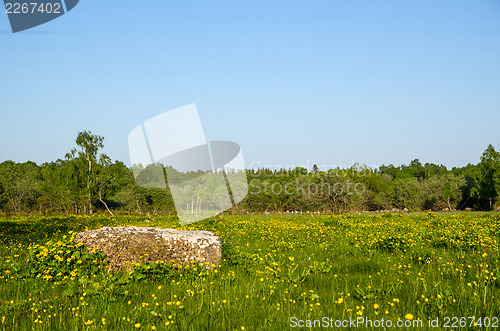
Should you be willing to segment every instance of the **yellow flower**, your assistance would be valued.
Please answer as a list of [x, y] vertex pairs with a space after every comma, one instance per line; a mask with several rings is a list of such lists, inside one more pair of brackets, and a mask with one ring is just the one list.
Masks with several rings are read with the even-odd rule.
[[405, 318], [408, 320], [412, 320], [414, 316], [411, 314], [409, 313], [405, 315]]
[[339, 304], [343, 303], [344, 299], [343, 298], [339, 298], [338, 301]]
[[141, 324], [140, 323], [136, 323], [135, 326], [135, 328], [140, 328], [141, 326]]
[[289, 259], [289, 260], [293, 262], [294, 261], [294, 257], [291, 256], [287, 258]]
[[92, 324], [94, 322], [92, 320], [88, 320], [83, 324], [87, 325], [87, 326]]
[[374, 309], [378, 309], [380, 306], [378, 304], [374, 304]]

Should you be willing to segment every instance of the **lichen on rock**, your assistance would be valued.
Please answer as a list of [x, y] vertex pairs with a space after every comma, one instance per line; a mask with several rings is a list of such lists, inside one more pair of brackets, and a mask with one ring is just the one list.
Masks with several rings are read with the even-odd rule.
[[204, 265], [208, 268], [219, 264], [221, 257], [221, 242], [218, 236], [208, 231], [184, 231], [167, 228], [139, 227], [130, 226], [128, 227], [104, 227], [100, 229], [82, 232], [77, 234], [75, 242], [83, 244], [89, 252], [97, 252], [106, 254], [111, 267], [118, 270], [127, 269], [134, 263], [163, 261], [167, 262], [174, 261], [185, 265], [194, 262]]

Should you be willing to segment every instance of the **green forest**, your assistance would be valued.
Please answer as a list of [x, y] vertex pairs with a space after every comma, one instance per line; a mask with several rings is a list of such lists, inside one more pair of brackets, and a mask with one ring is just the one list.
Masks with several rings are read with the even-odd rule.
[[[245, 199], [231, 209], [230, 213], [277, 212], [331, 212], [336, 213], [370, 211], [473, 210], [495, 210], [500, 188], [500, 153], [490, 144], [481, 155], [480, 163], [449, 169], [445, 166], [428, 163], [422, 164], [417, 158], [406, 165], [383, 165], [376, 169], [356, 164], [349, 168], [321, 170], [315, 165], [310, 169], [301, 168], [272, 170], [268, 169], [250, 169], [246, 172], [249, 190]], [[168, 188], [148, 188], [138, 184], [131, 169], [119, 161], [111, 162], [110, 158], [101, 152], [105, 139], [88, 131], [78, 132], [74, 149], [67, 153], [63, 159], [39, 165], [33, 162], [18, 163], [11, 161], [0, 163], [0, 216], [17, 215], [55, 215], [108, 213], [114, 215], [175, 215], [176, 211]]]

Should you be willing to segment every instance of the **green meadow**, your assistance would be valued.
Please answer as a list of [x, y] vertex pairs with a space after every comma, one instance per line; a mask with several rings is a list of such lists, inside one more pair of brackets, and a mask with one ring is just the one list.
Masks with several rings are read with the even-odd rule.
[[[181, 227], [175, 217], [156, 217], [150, 218], [127, 216], [12, 217], [0, 219], [0, 327], [4, 330], [257, 330], [306, 329], [317, 326], [335, 327], [336, 322], [355, 321], [358, 328], [381, 329], [376, 323], [391, 323], [413, 328], [430, 329], [429, 320], [438, 321], [440, 328], [469, 330], [474, 324], [480, 329], [494, 329], [499, 326], [500, 306], [500, 279], [499, 263], [500, 215], [496, 213], [392, 213], [308, 215], [286, 214], [219, 216]], [[113, 272], [106, 266], [105, 257], [99, 254], [92, 255], [72, 242], [76, 233], [105, 226], [125, 226], [129, 225], [178, 228], [190, 230], [208, 230], [218, 235], [223, 243], [223, 258], [219, 266], [211, 270], [194, 264], [184, 267], [169, 263], [144, 263], [127, 272]], [[353, 323], [345, 329], [354, 329]]]

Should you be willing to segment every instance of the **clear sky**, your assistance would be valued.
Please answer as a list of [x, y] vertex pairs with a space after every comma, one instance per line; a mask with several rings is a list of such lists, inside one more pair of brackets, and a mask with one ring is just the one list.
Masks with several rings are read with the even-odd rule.
[[12, 34], [6, 13], [0, 11], [0, 160], [47, 162], [62, 158], [72, 148], [78, 131], [88, 130], [105, 137], [105, 151], [111, 158], [129, 163], [127, 136], [134, 127], [157, 114], [195, 102], [208, 140], [230, 140], [241, 144], [247, 167], [266, 166], [349, 166], [354, 162], [375, 166], [383, 164], [407, 164], [414, 158], [451, 167], [475, 163], [489, 143], [500, 149], [500, 1], [488, 0], [349, 1], [321, 0], [184, 1], [157, 0], [141, 1], [102, 1], [82, 0], [71, 12], [53, 21], [25, 32]]

